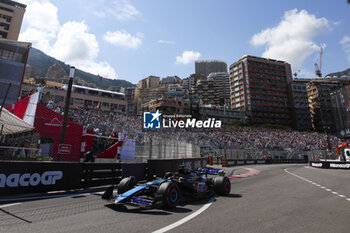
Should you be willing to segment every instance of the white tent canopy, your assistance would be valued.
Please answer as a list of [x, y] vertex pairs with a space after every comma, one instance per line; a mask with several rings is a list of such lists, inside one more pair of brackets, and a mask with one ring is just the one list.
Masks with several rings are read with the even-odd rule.
[[4, 108], [3, 107], [1, 113], [0, 118], [0, 133], [2, 128], [2, 135], [7, 135], [20, 133], [34, 130], [34, 127], [27, 123], [23, 120], [19, 118]]

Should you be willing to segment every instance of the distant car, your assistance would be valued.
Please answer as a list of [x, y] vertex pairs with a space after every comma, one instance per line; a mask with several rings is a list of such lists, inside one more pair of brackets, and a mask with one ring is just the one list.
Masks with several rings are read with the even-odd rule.
[[[166, 208], [174, 208], [183, 200], [197, 200], [201, 198], [213, 196], [214, 194], [226, 196], [230, 193], [231, 185], [229, 178], [225, 176], [222, 170], [214, 169], [203, 169], [194, 172], [182, 168], [177, 171], [179, 172], [167, 172], [163, 178], [157, 179], [152, 181], [137, 185], [136, 178], [132, 176], [122, 179], [117, 187], [117, 195], [114, 195], [115, 186], [109, 187], [102, 196], [103, 199], [116, 204], [121, 204], [151, 208], [157, 208], [161, 207]], [[219, 175], [214, 177], [208, 177], [208, 175]]]

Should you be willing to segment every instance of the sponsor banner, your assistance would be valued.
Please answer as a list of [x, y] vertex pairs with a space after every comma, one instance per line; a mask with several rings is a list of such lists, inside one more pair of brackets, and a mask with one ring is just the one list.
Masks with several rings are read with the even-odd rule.
[[314, 167], [320, 167], [320, 169], [323, 165], [324, 164], [320, 163], [311, 162], [311, 166]]
[[236, 161], [234, 161], [230, 160], [232, 161], [228, 160], [227, 163], [228, 166], [234, 166], [236, 163]]
[[266, 163], [265, 160], [257, 160], [257, 164], [265, 164]]
[[332, 168], [346, 169], [350, 169], [350, 163], [331, 163], [330, 162], [329, 167]]
[[71, 145], [69, 144], [59, 144], [58, 151], [58, 153], [65, 154], [70, 154], [71, 152]]
[[245, 161], [237, 161], [236, 164], [239, 165], [244, 165], [245, 163]]
[[81, 182], [81, 165], [78, 163], [61, 163], [39, 162], [0, 162], [0, 195], [9, 195], [25, 193], [37, 193], [56, 190], [62, 190], [80, 188]]
[[310, 164], [312, 167], [323, 168], [340, 169], [350, 169], [350, 163], [344, 162], [331, 162], [326, 161], [322, 162], [310, 162]]
[[256, 162], [253, 160], [248, 160], [247, 159], [246, 164], [254, 164]]

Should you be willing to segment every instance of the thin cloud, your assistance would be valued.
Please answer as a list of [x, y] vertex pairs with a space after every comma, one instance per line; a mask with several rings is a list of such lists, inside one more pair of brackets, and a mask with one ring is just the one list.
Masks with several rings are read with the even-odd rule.
[[91, 3], [89, 8], [91, 9], [93, 14], [98, 17], [102, 18], [113, 17], [120, 21], [124, 21], [132, 19], [134, 19], [142, 14], [131, 4], [129, 0], [118, 0], [110, 1], [102, 0], [98, 0], [92, 3]]
[[340, 42], [338, 42], [342, 45], [343, 49], [347, 56], [349, 62], [350, 60], [350, 36], [344, 36]]
[[319, 50], [320, 47], [311, 40], [321, 33], [325, 32], [330, 28], [328, 20], [325, 18], [318, 18], [314, 15], [309, 13], [305, 10], [298, 11], [297, 9], [286, 11], [280, 23], [276, 27], [264, 29], [259, 33], [255, 34], [250, 41], [252, 45], [257, 46], [265, 45], [266, 49], [262, 55], [264, 57], [278, 59], [286, 61], [290, 63], [294, 66], [300, 66], [306, 58], [314, 52]]
[[184, 51], [181, 56], [176, 56], [176, 63], [179, 64], [185, 64], [185, 65], [195, 61], [198, 60], [201, 55], [199, 52], [191, 51]]
[[175, 41], [159, 40], [158, 39], [157, 43], [164, 44], [175, 44]]
[[137, 33], [136, 36], [133, 36], [129, 33], [123, 30], [119, 31], [117, 31], [113, 32], [109, 31], [104, 35], [103, 39], [107, 42], [113, 45], [134, 49], [136, 49], [142, 45], [142, 40], [143, 34], [141, 33]]

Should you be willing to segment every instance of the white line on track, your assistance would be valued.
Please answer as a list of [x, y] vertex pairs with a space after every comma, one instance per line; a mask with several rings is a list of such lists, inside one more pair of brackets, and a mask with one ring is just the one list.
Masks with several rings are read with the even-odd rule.
[[154, 233], [162, 233], [168, 231], [181, 225], [194, 218], [203, 212], [212, 205], [215, 200], [215, 197], [213, 197], [203, 206], [195, 212], [184, 218], [174, 223], [160, 229], [153, 232]]
[[20, 203], [12, 203], [10, 204], [0, 205], [0, 208], [3, 208], [17, 205], [22, 204]]
[[350, 201], [350, 198], [348, 198], [344, 195], [339, 194], [338, 192], [332, 191], [332, 190], [318, 184], [310, 180], [308, 180], [305, 178], [288, 171], [287, 169], [284, 169], [285, 172], [296, 177], [309, 183], [315, 185], [315, 186], [325, 190], [326, 191], [330, 192], [335, 195], [341, 198], [345, 198], [348, 201]]

